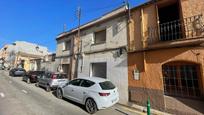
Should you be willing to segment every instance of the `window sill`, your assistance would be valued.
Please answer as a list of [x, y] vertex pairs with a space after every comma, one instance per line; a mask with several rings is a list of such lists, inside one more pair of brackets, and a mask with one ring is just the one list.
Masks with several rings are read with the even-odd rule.
[[92, 46], [104, 44], [107, 42], [100, 42], [102, 43], [96, 43], [90, 45]]
[[69, 51], [71, 50], [62, 50], [62, 52]]

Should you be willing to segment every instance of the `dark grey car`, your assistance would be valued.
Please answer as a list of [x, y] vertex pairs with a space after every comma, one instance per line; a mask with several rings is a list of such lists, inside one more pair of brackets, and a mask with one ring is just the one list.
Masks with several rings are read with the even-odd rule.
[[26, 74], [26, 70], [22, 68], [13, 68], [15, 69], [11, 69], [9, 72], [9, 75], [12, 76], [22, 76]]

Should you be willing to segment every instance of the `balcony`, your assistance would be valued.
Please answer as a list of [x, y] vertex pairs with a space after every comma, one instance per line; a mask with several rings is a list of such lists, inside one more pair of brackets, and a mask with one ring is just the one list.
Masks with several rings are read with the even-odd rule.
[[[188, 39], [192, 44], [192, 40], [196, 40], [196, 39], [200, 38], [204, 37], [204, 26], [202, 14], [198, 15], [196, 15], [191, 17], [185, 18], [182, 20], [176, 20], [160, 24], [158, 26], [154, 27], [149, 27], [148, 30], [148, 44], [149, 46], [158, 44], [162, 44], [169, 45], [164, 43], [168, 43], [177, 42], [182, 42], [182, 44], [185, 40], [185, 43]], [[194, 37], [195, 39], [193, 39]]]

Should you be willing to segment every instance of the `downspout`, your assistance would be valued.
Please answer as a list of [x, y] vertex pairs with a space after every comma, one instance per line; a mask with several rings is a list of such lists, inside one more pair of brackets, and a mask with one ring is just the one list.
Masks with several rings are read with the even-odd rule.
[[[146, 40], [144, 33], [144, 21], [143, 23], [144, 19], [144, 11], [142, 7], [141, 9], [141, 18], [140, 16], [141, 22], [141, 35], [142, 39], [143, 49], [147, 48], [146, 47], [146, 42], [145, 44]], [[144, 62], [144, 72], [146, 69], [146, 54], [144, 50], [143, 52], [143, 56], [144, 60], [143, 64]]]

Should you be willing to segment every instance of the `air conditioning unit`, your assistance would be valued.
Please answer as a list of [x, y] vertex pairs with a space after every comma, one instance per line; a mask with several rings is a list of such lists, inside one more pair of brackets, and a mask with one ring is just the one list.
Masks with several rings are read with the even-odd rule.
[[115, 51], [117, 52], [115, 52], [117, 57], [120, 57], [123, 53], [123, 48], [120, 48]]

